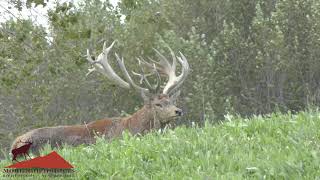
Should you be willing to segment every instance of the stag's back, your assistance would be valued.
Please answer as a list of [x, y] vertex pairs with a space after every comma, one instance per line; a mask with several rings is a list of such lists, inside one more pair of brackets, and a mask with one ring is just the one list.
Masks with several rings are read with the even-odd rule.
[[75, 146], [81, 144], [90, 144], [95, 142], [95, 136], [105, 134], [113, 134], [109, 131], [115, 128], [114, 127], [117, 122], [121, 118], [114, 118], [112, 119], [105, 119], [91, 122], [87, 124], [81, 125], [64, 126], [48, 127], [40, 128], [32, 130], [16, 138], [12, 144], [11, 150], [18, 148], [24, 145], [23, 141], [24, 142], [31, 142], [33, 143], [30, 150], [37, 153], [39, 149], [43, 147], [45, 144], [49, 143], [53, 147], [58, 147], [64, 144], [69, 144], [67, 145]]
[[66, 126], [48, 127], [40, 128], [32, 130], [16, 138], [13, 143], [11, 147], [11, 150], [17, 148], [18, 148], [25, 144], [22, 142], [26, 142], [28, 141], [33, 143], [30, 149], [32, 151], [37, 153], [39, 149], [48, 143], [53, 147], [60, 146], [65, 143], [68, 144], [72, 145], [76, 145], [85, 143], [89, 143], [92, 141], [91, 140], [88, 136], [88, 132], [86, 132], [84, 127], [81, 125], [77, 125], [73, 126]]

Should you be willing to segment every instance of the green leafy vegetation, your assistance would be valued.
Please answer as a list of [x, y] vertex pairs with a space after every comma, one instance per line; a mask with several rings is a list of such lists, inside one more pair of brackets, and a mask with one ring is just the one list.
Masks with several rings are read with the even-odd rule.
[[[109, 143], [100, 138], [96, 144], [88, 146], [70, 147], [59, 149], [58, 153], [75, 167], [76, 177], [80, 179], [104, 179], [108, 178], [141, 179], [201, 179], [205, 178], [222, 179], [313, 179], [320, 178], [319, 164], [320, 160], [320, 112], [302, 112], [294, 115], [272, 114], [264, 117], [256, 116], [251, 119], [243, 119], [229, 115], [226, 117], [227, 121], [217, 124], [206, 123], [204, 127], [179, 127], [174, 130], [167, 130], [163, 133], [154, 132], [141, 137], [133, 137], [125, 133], [121, 139], [117, 139]], [[1, 167], [11, 163], [9, 159], [0, 163]], [[52, 151], [47, 147], [41, 154], [45, 155]]]

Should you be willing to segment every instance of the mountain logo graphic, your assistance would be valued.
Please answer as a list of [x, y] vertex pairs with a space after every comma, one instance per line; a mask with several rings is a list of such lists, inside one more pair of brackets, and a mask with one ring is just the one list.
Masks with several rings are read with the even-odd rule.
[[6, 168], [47, 168], [66, 169], [70, 169], [74, 167], [57, 153], [57, 152], [54, 151], [43, 157], [40, 156], [33, 159], [27, 160], [13, 164], [9, 166], [5, 167]]
[[26, 176], [34, 174], [40, 174], [38, 173], [49, 175], [47, 176], [52, 176], [52, 174], [58, 175], [61, 176], [68, 176], [68, 177], [72, 176], [72, 175], [74, 171], [73, 169], [74, 167], [67, 161], [56, 152], [54, 151], [53, 151], [47, 155], [38, 157], [20, 162], [15, 163], [11, 165], [4, 167], [4, 172], [3, 176], [7, 177]]

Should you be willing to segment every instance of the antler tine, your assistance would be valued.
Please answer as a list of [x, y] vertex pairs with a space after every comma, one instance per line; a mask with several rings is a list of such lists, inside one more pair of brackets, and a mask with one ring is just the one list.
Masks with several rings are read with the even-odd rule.
[[[152, 63], [147, 62], [141, 57], [137, 58], [135, 59], [137, 59], [140, 70], [141, 73], [137, 73], [133, 71], [131, 72], [135, 75], [140, 77], [140, 84], [145, 83], [149, 90], [155, 93], [159, 92], [160, 87], [161, 83], [161, 78], [159, 73], [157, 69], [158, 67], [154, 64], [156, 63], [150, 64]], [[155, 74], [157, 78], [157, 80], [156, 85], [152, 86], [147, 77]], [[151, 73], [147, 74], [145, 74], [144, 68], [141, 66], [144, 65], [148, 68], [151, 69]]]
[[[157, 71], [162, 75], [167, 75], [165, 72], [164, 67], [158, 62], [149, 57], [147, 58], [152, 62], [154, 62], [152, 63], [159, 66], [156, 66]], [[151, 67], [153, 66], [149, 63], [148, 62], [149, 65], [147, 65]]]
[[172, 69], [172, 67], [168, 60], [167, 61], [166, 57], [163, 56], [157, 49], [153, 48], [154, 50], [160, 58], [160, 62], [158, 64], [162, 67], [165, 74], [169, 75], [171, 73], [175, 73], [175, 69]]
[[174, 71], [175, 73], [176, 68], [176, 64], [177, 62], [176, 57], [174, 53], [170, 47], [168, 47], [169, 50], [173, 60], [172, 67], [172, 68]]
[[178, 80], [175, 86], [171, 88], [169, 92], [168, 93], [168, 94], [172, 94], [173, 93], [177, 90], [179, 89], [179, 88], [183, 83], [187, 77], [189, 73], [190, 69], [189, 65], [185, 56], [180, 52], [179, 53], [181, 57], [177, 57], [179, 62], [180, 62], [182, 66], [182, 70], [181, 74], [177, 77]]
[[160, 64], [160, 63], [154, 60], [149, 57], [148, 58], [152, 63], [152, 64], [143, 59], [143, 57], [140, 57], [141, 61], [146, 65], [151, 68], [153, 68], [153, 64], [161, 65]]
[[147, 62], [143, 57], [139, 57], [139, 59], [141, 62], [141, 64], [148, 68], [153, 70], [154, 68], [154, 64], [159, 65], [155, 67], [157, 68], [156, 69], [160, 71], [160, 72], [164, 70], [160, 69], [162, 68], [160, 63], [154, 60], [149, 57], [148, 58], [150, 62], [153, 62], [151, 63]]
[[[163, 94], [170, 94], [178, 89], [186, 78], [187, 74], [188, 76], [189, 69], [189, 65], [184, 55], [180, 52], [181, 57], [178, 57], [174, 54], [170, 47], [168, 47], [173, 60], [172, 64], [170, 63], [169, 62], [158, 50], [154, 49], [157, 54], [160, 58], [160, 60], [159, 64], [161, 67], [161, 69], [162, 73], [167, 75], [168, 77], [168, 81], [165, 86], [163, 90]], [[177, 57], [178, 59], [179, 62], [182, 66], [182, 70], [181, 74], [177, 77], [175, 73], [176, 67]]]
[[88, 75], [92, 73], [93, 71], [97, 71], [104, 75], [110, 80], [121, 87], [129, 89], [130, 87], [130, 85], [117, 75], [112, 68], [109, 63], [108, 58], [108, 54], [109, 52], [112, 48], [116, 41], [112, 41], [114, 42], [107, 48], [106, 47], [106, 42], [104, 42], [102, 53], [99, 54], [97, 60], [93, 60], [91, 57], [89, 50], [87, 48], [87, 59], [93, 67], [94, 68], [89, 69], [89, 72], [86, 74]]
[[145, 81], [144, 80], [145, 84], [149, 87], [148, 88], [152, 90], [153, 88], [149, 82], [146, 76], [145, 77], [145, 73], [142, 66], [141, 65], [141, 60], [138, 58], [137, 57], [139, 67], [141, 72], [141, 74], [140, 74], [142, 78], [142, 82], [144, 79]]
[[87, 49], [87, 55], [86, 53], [87, 59], [91, 64], [94, 62], [94, 61], [91, 56], [90, 53], [89, 49]]
[[161, 67], [157, 67], [156, 64], [160, 64], [157, 62], [152, 60], [153, 62], [152, 64], [147, 62], [148, 61], [146, 61], [141, 57], [142, 62], [141, 60], [141, 62], [148, 65], [148, 67], [152, 68], [152, 72], [154, 72], [151, 74], [155, 74], [157, 78], [157, 82], [153, 89], [155, 93], [159, 92], [161, 83], [161, 79], [158, 69], [162, 70], [161, 69]]
[[157, 83], [155, 87], [155, 92], [159, 92], [161, 84], [161, 78], [159, 72], [158, 72], [155, 64], [153, 62], [154, 71], [157, 77]]
[[[149, 63], [145, 61], [142, 57], [138, 57], [140, 58], [136, 58], [139, 64], [140, 67], [140, 69], [142, 64], [146, 66], [148, 68], [153, 68], [153, 66]], [[143, 77], [146, 77], [150, 76], [154, 74], [154, 72], [153, 72], [146, 74], [143, 73], [143, 75], [139, 73], [137, 73], [133, 71], [131, 71], [133, 74], [140, 77], [140, 84], [144, 83], [143, 82], [143, 78], [144, 79]]]
[[115, 53], [116, 58], [120, 67], [120, 68], [124, 74], [126, 79], [133, 87], [135, 89], [139, 91], [144, 91], [142, 92], [148, 93], [149, 91], [150, 90], [141, 87], [135, 84], [131, 77], [130, 76], [124, 64], [124, 60], [122, 57], [121, 60], [117, 53]]
[[133, 71], [131, 71], [133, 75], [135, 75], [139, 77], [140, 77], [139, 83], [142, 84], [143, 82], [143, 76], [140, 74]]
[[[140, 78], [139, 83], [142, 84], [143, 82], [143, 76], [141, 74], [134, 71], [131, 71], [133, 75], [135, 75], [139, 77]], [[152, 75], [155, 73], [148, 73], [150, 74], [145, 74], [144, 77], [147, 77]]]

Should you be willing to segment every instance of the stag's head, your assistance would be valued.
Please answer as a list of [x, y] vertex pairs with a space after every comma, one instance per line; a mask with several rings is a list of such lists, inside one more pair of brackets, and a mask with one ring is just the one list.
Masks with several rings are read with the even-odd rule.
[[[169, 48], [172, 59], [172, 63], [169, 62], [165, 56], [161, 54], [158, 50], [153, 49], [161, 61], [155, 61], [150, 58], [148, 62], [142, 58], [136, 58], [139, 66], [139, 73], [132, 71], [132, 74], [138, 77], [140, 81], [139, 85], [134, 82], [127, 69], [124, 63], [124, 59], [119, 57], [119, 55], [115, 52], [115, 56], [120, 68], [123, 73], [125, 80], [124, 80], [114, 72], [113, 68], [109, 65], [108, 55], [116, 41], [114, 41], [108, 48], [104, 42], [102, 53], [98, 55], [97, 59], [93, 61], [88, 49], [87, 54], [87, 60], [91, 63], [92, 67], [87, 75], [94, 71], [97, 71], [106, 76], [112, 82], [121, 87], [128, 89], [132, 88], [139, 92], [144, 100], [145, 108], [161, 123], [166, 123], [177, 118], [183, 114], [182, 110], [175, 106], [176, 100], [180, 93], [179, 89], [189, 73], [189, 65], [184, 55], [180, 51], [180, 56], [176, 56], [170, 48]], [[179, 76], [176, 75], [176, 69], [177, 61], [182, 65], [181, 72]], [[161, 78], [162, 76], [166, 77], [167, 81], [162, 87]], [[155, 77], [154, 84], [148, 79], [151, 75]], [[144, 85], [144, 87], [140, 86], [140, 85]]]
[[158, 94], [160, 95], [155, 95], [152, 97], [146, 97], [149, 99], [145, 100], [145, 107], [146, 107], [151, 110], [151, 111], [156, 119], [160, 121], [161, 124], [165, 124], [171, 121], [176, 119], [178, 117], [182, 116], [183, 114], [182, 110], [175, 106], [172, 95], [170, 98], [168, 95], [162, 94]]

